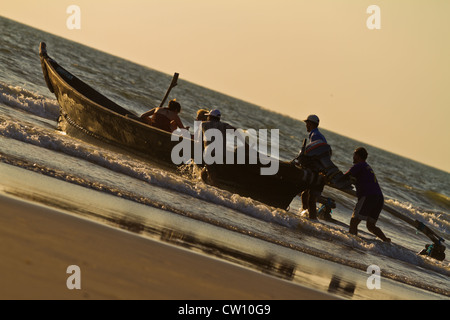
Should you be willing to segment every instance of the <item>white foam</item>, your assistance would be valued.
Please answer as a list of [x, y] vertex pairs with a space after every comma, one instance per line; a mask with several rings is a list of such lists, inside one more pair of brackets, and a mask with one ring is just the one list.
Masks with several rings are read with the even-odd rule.
[[450, 221], [446, 220], [444, 215], [436, 213], [427, 212], [415, 207], [411, 204], [402, 202], [398, 200], [390, 199], [386, 199], [385, 202], [386, 204], [390, 205], [409, 217], [409, 218], [420, 221], [424, 223], [428, 226], [432, 228], [436, 231], [443, 237], [449, 239], [450, 235]]
[[54, 99], [50, 99], [34, 92], [29, 91], [19, 86], [11, 86], [0, 81], [0, 102], [8, 106], [51, 120], [56, 120], [59, 115], [59, 107], [57, 101]]

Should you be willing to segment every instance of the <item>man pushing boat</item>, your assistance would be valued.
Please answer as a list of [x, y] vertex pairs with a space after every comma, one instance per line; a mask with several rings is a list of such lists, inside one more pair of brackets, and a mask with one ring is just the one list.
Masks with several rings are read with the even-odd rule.
[[356, 205], [351, 219], [349, 233], [356, 235], [358, 224], [363, 220], [367, 221], [367, 229], [385, 242], [390, 242], [391, 240], [385, 236], [381, 229], [375, 225], [383, 208], [384, 202], [384, 197], [373, 170], [366, 161], [368, 154], [365, 148], [359, 147], [353, 152], [353, 161], [354, 165], [349, 169], [345, 175], [350, 175], [354, 180], [358, 201]]
[[[321, 195], [323, 191], [325, 183], [323, 179], [321, 181], [311, 185], [309, 188], [302, 192], [301, 196], [302, 202], [302, 206], [303, 210], [302, 214], [308, 213], [308, 218], [316, 220], [317, 218], [317, 213], [316, 204], [317, 200]], [[305, 122], [307, 131], [309, 134], [309, 147], [315, 148], [317, 147], [312, 144], [316, 144], [318, 148], [318, 146], [327, 145], [327, 141], [323, 135], [318, 129], [319, 123], [319, 119], [317, 115], [309, 115]], [[303, 163], [304, 166], [314, 170], [317, 174], [320, 171], [316, 168], [305, 164], [304, 158], [306, 151], [306, 149], [299, 154], [299, 156], [293, 161]], [[330, 150], [330, 157], [331, 155], [331, 148]]]

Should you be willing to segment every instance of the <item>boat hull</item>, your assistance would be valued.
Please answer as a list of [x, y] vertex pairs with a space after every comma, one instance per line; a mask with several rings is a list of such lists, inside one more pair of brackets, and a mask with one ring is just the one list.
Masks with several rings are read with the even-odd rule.
[[[48, 56], [45, 44], [41, 42], [40, 49], [40, 57], [44, 78], [50, 91], [54, 93], [60, 107], [59, 128], [67, 133], [77, 132], [86, 137], [92, 137], [97, 141], [102, 141], [120, 148], [128, 153], [132, 153], [163, 164], [173, 169], [177, 167], [173, 162], [171, 156], [173, 148], [180, 142], [171, 140], [171, 134], [143, 123], [132, 113], [113, 102], [63, 68], [54, 60]], [[227, 164], [217, 166], [216, 175], [214, 185], [218, 187], [243, 196], [252, 198], [266, 204], [279, 208], [287, 209], [293, 198], [313, 183], [318, 181], [319, 176], [307, 170], [302, 169], [287, 162], [280, 161], [278, 173], [274, 175], [260, 175], [261, 164]], [[191, 142], [194, 149], [194, 141]]]

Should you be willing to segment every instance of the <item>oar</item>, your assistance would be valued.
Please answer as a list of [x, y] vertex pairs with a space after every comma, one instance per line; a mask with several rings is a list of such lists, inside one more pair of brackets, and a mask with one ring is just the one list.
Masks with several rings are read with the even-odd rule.
[[177, 85], [177, 81], [179, 76], [179, 73], [174, 73], [174, 75], [172, 79], [171, 83], [159, 107], [162, 108], [169, 95], [171, 90]]

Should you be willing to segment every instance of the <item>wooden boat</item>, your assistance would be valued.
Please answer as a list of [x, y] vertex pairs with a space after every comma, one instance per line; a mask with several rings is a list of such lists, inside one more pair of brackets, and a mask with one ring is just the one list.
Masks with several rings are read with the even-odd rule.
[[[55, 60], [48, 56], [45, 42], [41, 43], [39, 49], [40, 57], [44, 78], [49, 89], [55, 95], [60, 107], [59, 128], [68, 133], [81, 133], [84, 138], [92, 138], [116, 146], [125, 152], [138, 155], [166, 165], [172, 168], [176, 167], [173, 163], [171, 157], [172, 148], [179, 142], [171, 140], [171, 134], [167, 132], [141, 122], [137, 116], [109, 99], [85, 83], [58, 64]], [[318, 180], [320, 176], [308, 170], [303, 169], [288, 162], [279, 161], [279, 169], [276, 175], [260, 175], [261, 164], [227, 164], [219, 166], [214, 184], [218, 187], [243, 196], [252, 198], [268, 205], [284, 209], [288, 208], [293, 198]]]

